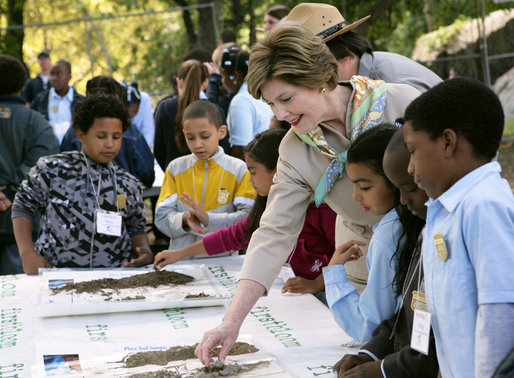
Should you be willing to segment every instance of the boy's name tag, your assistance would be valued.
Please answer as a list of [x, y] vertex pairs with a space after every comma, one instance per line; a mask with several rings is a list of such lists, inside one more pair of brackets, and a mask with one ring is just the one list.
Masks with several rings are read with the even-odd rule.
[[114, 236], [121, 236], [122, 216], [117, 213], [103, 210], [97, 210], [96, 215], [96, 229], [97, 233], [99, 233]]
[[429, 343], [430, 331], [431, 323], [430, 325], [431, 316], [430, 312], [416, 308], [414, 311], [414, 316], [412, 330], [411, 344], [411, 348], [423, 354], [428, 355]]

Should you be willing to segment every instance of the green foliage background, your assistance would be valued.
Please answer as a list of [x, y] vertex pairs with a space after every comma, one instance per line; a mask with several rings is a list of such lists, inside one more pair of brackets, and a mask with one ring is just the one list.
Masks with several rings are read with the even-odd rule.
[[[44, 49], [51, 51], [53, 61], [64, 58], [72, 63], [73, 73], [72, 83], [80, 92], [84, 92], [86, 81], [94, 75], [109, 74], [109, 63], [113, 74], [118, 81], [136, 79], [143, 90], [156, 93], [170, 90], [169, 73], [179, 66], [182, 58], [190, 48], [181, 11], [134, 17], [118, 18], [88, 22], [88, 34], [84, 22], [63, 25], [26, 28], [23, 49], [24, 60], [32, 76], [38, 72], [37, 53]], [[375, 49], [395, 52], [409, 56], [418, 37], [428, 31], [424, 8], [425, 4], [430, 1], [433, 25], [442, 26], [449, 25], [456, 20], [476, 17], [479, 1], [461, 0], [396, 0], [389, 9], [368, 29], [367, 36]], [[178, 8], [180, 3], [194, 5], [197, 1], [145, 0], [0, 0], [0, 26], [5, 28], [8, 1], [24, 3], [24, 24], [47, 23], [88, 17], [94, 17]], [[267, 8], [278, 3], [293, 7], [300, 1], [234, 0], [215, 1], [218, 21], [218, 30], [229, 27], [237, 32], [240, 44], [249, 48], [250, 9], [254, 11], [257, 28], [262, 28], [264, 14]], [[352, 22], [367, 14], [380, 0], [342, 0], [325, 2], [345, 10], [348, 21]], [[507, 7], [508, 3], [494, 4], [493, 0], [486, 0], [487, 12]], [[191, 11], [190, 14], [197, 30], [197, 11]], [[88, 52], [87, 33], [90, 39], [92, 66]], [[256, 31], [257, 40], [262, 35], [263, 31]], [[441, 42], [449, 36], [441, 33]], [[106, 51], [102, 47], [102, 39]]]

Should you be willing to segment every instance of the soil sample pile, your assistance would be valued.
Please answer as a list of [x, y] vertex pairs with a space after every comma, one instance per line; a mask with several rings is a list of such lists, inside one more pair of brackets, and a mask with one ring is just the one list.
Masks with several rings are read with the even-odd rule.
[[206, 298], [210, 297], [210, 295], [203, 292], [196, 294], [189, 294], [184, 298]]
[[111, 289], [115, 290], [145, 287], [157, 287], [161, 285], [176, 285], [185, 284], [193, 281], [194, 277], [176, 272], [161, 270], [162, 271], [151, 272], [143, 274], [139, 274], [132, 276], [119, 279], [107, 278], [89, 281], [85, 281], [52, 289], [53, 294], [54, 293], [74, 291], [77, 293], [97, 293], [104, 289]]
[[[191, 346], [176, 346], [164, 351], [156, 351], [136, 353], [125, 357], [121, 362], [124, 362], [124, 367], [129, 368], [137, 367], [147, 365], [165, 365], [173, 361], [183, 361], [189, 359], [196, 359], [194, 352], [198, 344]], [[250, 344], [241, 342], [236, 342], [230, 351], [228, 355], [237, 355], [254, 353], [258, 351], [256, 347]], [[213, 350], [213, 356], [217, 358], [220, 348]]]

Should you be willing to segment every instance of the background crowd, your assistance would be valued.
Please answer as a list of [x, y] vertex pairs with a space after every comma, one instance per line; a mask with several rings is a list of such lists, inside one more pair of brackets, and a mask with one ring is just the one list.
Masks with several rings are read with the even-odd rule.
[[[182, 259], [246, 253], [237, 292], [221, 324], [205, 334], [195, 353], [206, 366], [212, 361], [212, 349], [221, 345], [219, 357], [222, 362], [236, 339], [244, 318], [284, 268], [293, 276], [284, 283], [283, 292], [311, 293], [329, 307], [340, 327], [362, 346], [358, 355], [344, 356], [333, 367], [340, 377], [423, 376], [486, 377], [512, 374], [514, 335], [514, 288], [510, 273], [514, 265], [514, 196], [495, 159], [505, 123], [502, 107], [496, 95], [483, 84], [467, 78], [442, 79], [427, 68], [401, 55], [373, 50], [368, 39], [353, 30], [369, 17], [350, 23], [330, 4], [302, 3], [291, 9], [277, 5], [267, 11], [264, 20], [266, 34], [249, 52], [238, 45], [233, 31], [223, 29], [219, 46], [212, 51], [191, 50], [170, 80], [177, 93], [162, 99], [153, 110], [150, 98], [135, 82], [120, 83], [110, 76], [95, 76], [87, 82], [85, 97], [69, 86], [73, 68], [65, 58], [53, 62], [46, 50], [37, 55], [41, 73], [28, 81], [22, 63], [6, 55], [0, 55], [0, 274], [37, 274], [39, 268], [62, 267], [89, 268], [145, 266], [152, 263], [157, 270]], [[154, 256], [149, 243], [143, 190], [153, 187], [158, 166], [165, 174], [158, 196], [149, 197], [154, 238], [165, 239], [164, 250]], [[419, 323], [429, 328], [421, 333]]]

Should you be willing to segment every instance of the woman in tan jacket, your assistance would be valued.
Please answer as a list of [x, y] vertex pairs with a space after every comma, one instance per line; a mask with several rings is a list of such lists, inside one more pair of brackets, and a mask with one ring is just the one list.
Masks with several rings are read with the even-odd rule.
[[[243, 266], [237, 291], [221, 325], [205, 333], [195, 353], [204, 364], [209, 365], [212, 360], [212, 349], [219, 345], [223, 346], [218, 356], [222, 362], [235, 341], [244, 318], [259, 298], [269, 290], [293, 246], [302, 227], [308, 205], [313, 199], [317, 205], [324, 202], [345, 219], [344, 227], [335, 231], [344, 234], [342, 240], [359, 240], [367, 242], [371, 236], [371, 227], [380, 220], [360, 208], [352, 198], [353, 184], [347, 177], [344, 169], [347, 151], [352, 141], [364, 131], [382, 122], [392, 122], [403, 115], [404, 109], [421, 92], [409, 86], [401, 84], [388, 84], [355, 75], [350, 81], [338, 83], [337, 62], [321, 39], [300, 24], [286, 23], [274, 29], [255, 45], [251, 54], [247, 79], [249, 92], [256, 98], [261, 98], [269, 104], [277, 119], [289, 122], [293, 127], [282, 140], [275, 182], [269, 194], [267, 207], [261, 219], [260, 228], [252, 235]], [[261, 261], [267, 261], [264, 268]], [[360, 278], [365, 284], [365, 277]]]

